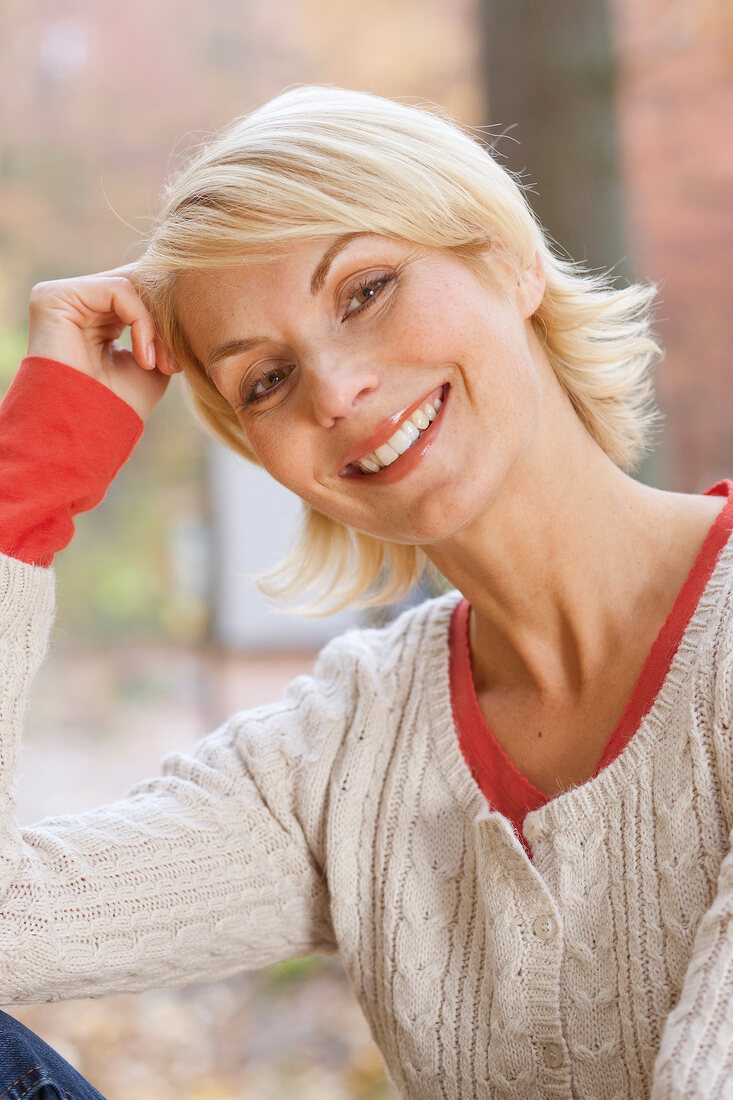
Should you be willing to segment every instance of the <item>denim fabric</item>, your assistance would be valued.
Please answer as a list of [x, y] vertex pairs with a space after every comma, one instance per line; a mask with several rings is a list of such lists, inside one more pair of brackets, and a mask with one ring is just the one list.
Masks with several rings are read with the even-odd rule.
[[23, 1025], [5, 1013], [0, 1012], [0, 1100], [97, 1100], [104, 1100], [101, 1094], [62, 1058], [37, 1036]]

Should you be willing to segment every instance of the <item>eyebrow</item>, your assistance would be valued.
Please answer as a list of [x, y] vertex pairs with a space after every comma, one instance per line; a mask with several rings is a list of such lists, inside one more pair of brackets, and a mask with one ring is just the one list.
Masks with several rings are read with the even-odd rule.
[[208, 378], [212, 380], [212, 371], [215, 365], [224, 359], [247, 352], [267, 341], [267, 337], [263, 336], [230, 340], [214, 349], [208, 358], [204, 368]]
[[[356, 238], [367, 235], [365, 232], [349, 232], [338, 237], [329, 246], [314, 270], [310, 283], [310, 293], [313, 297], [322, 289], [332, 264], [340, 252]], [[267, 337], [253, 337], [229, 340], [212, 351], [207, 360], [205, 370], [208, 378], [213, 381], [211, 373], [215, 365], [224, 359], [250, 351], [261, 344], [267, 342]]]
[[337, 237], [328, 248], [316, 267], [310, 282], [310, 296], [315, 296], [322, 288], [332, 264], [339, 253], [353, 240], [367, 234], [363, 232], [350, 232]]

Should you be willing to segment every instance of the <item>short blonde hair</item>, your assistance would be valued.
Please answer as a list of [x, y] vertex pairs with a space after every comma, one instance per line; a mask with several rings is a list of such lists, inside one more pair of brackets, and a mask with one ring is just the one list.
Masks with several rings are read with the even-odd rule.
[[[209, 379], [190, 346], [176, 306], [176, 287], [183, 272], [264, 261], [275, 245], [340, 234], [369, 232], [460, 255], [469, 262], [493, 247], [502, 248], [523, 271], [539, 250], [546, 272], [546, 291], [532, 320], [556, 374], [585, 428], [610, 459], [631, 473], [648, 447], [658, 416], [652, 397], [649, 366], [660, 353], [649, 326], [655, 287], [638, 285], [616, 289], [608, 277], [590, 273], [552, 251], [519, 185], [484, 144], [433, 107], [414, 107], [368, 94], [328, 87], [302, 87], [287, 91], [241, 119], [202, 148], [166, 187], [163, 207], [138, 268], [136, 280], [166, 343], [182, 366], [193, 410], [204, 426], [228, 446], [256, 463], [236, 414]], [[281, 599], [316, 588], [317, 599], [297, 609], [300, 614], [326, 614], [346, 606], [371, 606], [394, 601], [420, 578], [428, 562], [420, 547], [386, 542], [348, 528], [305, 505], [300, 541], [284, 562], [259, 579], [268, 595]]]

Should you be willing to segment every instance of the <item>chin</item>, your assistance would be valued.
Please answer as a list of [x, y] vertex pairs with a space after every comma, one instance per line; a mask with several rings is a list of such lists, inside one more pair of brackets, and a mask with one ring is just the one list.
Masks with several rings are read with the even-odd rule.
[[400, 516], [399, 523], [389, 526], [381, 523], [377, 529], [361, 528], [365, 533], [384, 541], [407, 545], [425, 546], [442, 543], [455, 536], [475, 519], [481, 510], [474, 502], [463, 502], [462, 508], [457, 500], [441, 501], [436, 498], [429, 502], [421, 501], [420, 507]]

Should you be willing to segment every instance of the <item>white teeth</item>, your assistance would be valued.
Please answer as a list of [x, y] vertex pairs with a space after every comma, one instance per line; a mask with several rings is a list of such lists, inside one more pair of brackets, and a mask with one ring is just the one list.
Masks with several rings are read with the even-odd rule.
[[409, 419], [419, 430], [423, 430], [428, 427], [430, 421], [426, 413], [422, 409], [418, 409], [413, 413]]
[[400, 427], [400, 430], [409, 437], [411, 443], [416, 441], [419, 437], [420, 432], [411, 419], [407, 419]]
[[380, 461], [386, 466], [390, 465], [393, 462], [399, 457], [399, 453], [393, 449], [391, 445], [387, 443], [378, 448], [373, 452]]
[[439, 397], [432, 402], [426, 402], [425, 406], [419, 408], [404, 421], [388, 441], [374, 451], [361, 457], [356, 463], [363, 473], [375, 473], [394, 462], [400, 455], [406, 452], [435, 418], [443, 403]]
[[[406, 432], [400, 427], [388, 441], [388, 443], [398, 454], [402, 454], [410, 447], [414, 440], [407, 431]], [[415, 439], [419, 433], [415, 430], [416, 434]]]

